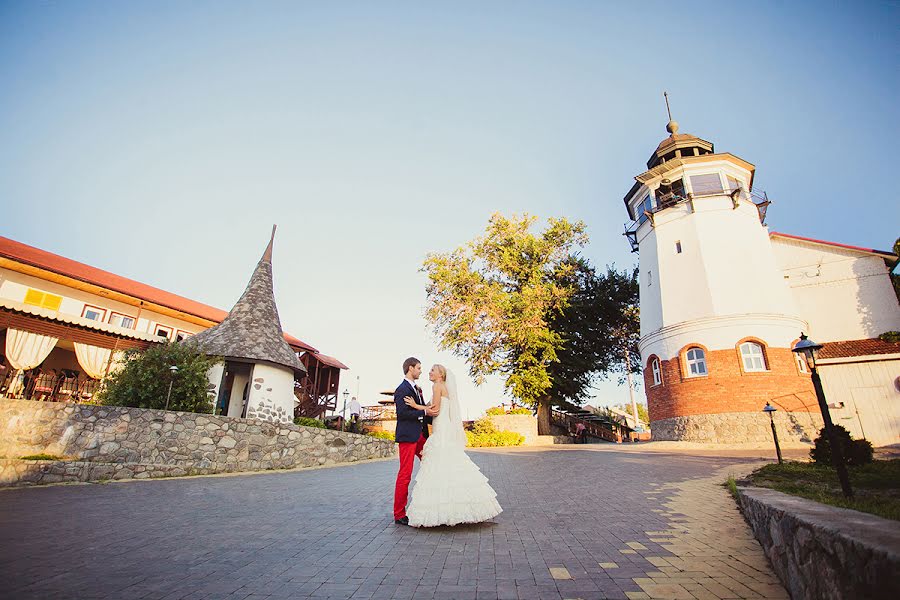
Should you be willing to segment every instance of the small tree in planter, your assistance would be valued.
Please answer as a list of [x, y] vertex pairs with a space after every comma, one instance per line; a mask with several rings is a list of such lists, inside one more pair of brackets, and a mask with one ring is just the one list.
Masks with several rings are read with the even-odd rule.
[[[201, 354], [189, 344], [169, 343], [152, 346], [144, 351], [130, 350], [125, 354], [124, 366], [110, 373], [98, 395], [102, 404], [138, 408], [161, 409], [165, 408], [170, 382], [172, 386], [168, 410], [203, 413], [212, 413], [214, 403], [207, 393], [207, 371], [221, 359]], [[172, 373], [171, 366], [177, 367], [177, 372]]]

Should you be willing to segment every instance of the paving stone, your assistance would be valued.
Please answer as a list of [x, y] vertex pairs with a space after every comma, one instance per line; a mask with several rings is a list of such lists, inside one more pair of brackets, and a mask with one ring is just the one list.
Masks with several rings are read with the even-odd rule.
[[[469, 453], [493, 484], [504, 512], [489, 523], [419, 530], [394, 525], [390, 514], [396, 462], [376, 462], [312, 471], [0, 490], [0, 595], [18, 599], [71, 598], [162, 599], [166, 600], [328, 598], [351, 600], [427, 600], [610, 599], [669, 597], [688, 598], [787, 597], [721, 482], [753, 464], [747, 459], [621, 452], [615, 446], [499, 449]], [[603, 473], [602, 483], [586, 473]]]

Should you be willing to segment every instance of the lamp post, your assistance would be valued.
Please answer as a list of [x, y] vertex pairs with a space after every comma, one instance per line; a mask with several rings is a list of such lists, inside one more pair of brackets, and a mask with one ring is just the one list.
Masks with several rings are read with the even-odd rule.
[[822, 414], [824, 425], [831, 449], [832, 462], [840, 481], [844, 497], [852, 498], [853, 494], [844, 460], [844, 456], [831, 419], [820, 377], [817, 371], [816, 363], [818, 352], [823, 346], [812, 341], [805, 334], [801, 333], [800, 339], [791, 351], [803, 355], [811, 372], [811, 376], [820, 410]]
[[783, 463], [783, 460], [777, 435], [776, 428], [774, 422], [774, 414], [777, 410], [768, 401], [762, 411], [769, 415], [778, 461], [779, 465]]
[[341, 427], [341, 431], [344, 431], [344, 427], [346, 408], [347, 399], [349, 395], [349, 390], [345, 389], [343, 393], [343, 407], [341, 415], [342, 416]]
[[168, 388], [167, 397], [165, 405], [165, 410], [168, 410], [170, 399], [172, 387], [174, 380], [174, 378], [178, 371], [178, 367], [174, 365], [169, 367], [171, 373], [169, 386]]

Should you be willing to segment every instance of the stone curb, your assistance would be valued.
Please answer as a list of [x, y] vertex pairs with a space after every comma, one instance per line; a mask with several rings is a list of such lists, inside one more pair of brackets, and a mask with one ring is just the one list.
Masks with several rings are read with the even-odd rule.
[[741, 510], [770, 561], [774, 570], [794, 600], [820, 598], [852, 598], [887, 599], [900, 597], [900, 523], [865, 513], [826, 505], [766, 488], [738, 487], [738, 493]]

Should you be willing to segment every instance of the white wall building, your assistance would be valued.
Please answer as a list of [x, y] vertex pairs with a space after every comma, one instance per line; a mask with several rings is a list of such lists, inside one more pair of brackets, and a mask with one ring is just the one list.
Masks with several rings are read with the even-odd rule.
[[[715, 153], [712, 142], [678, 132], [678, 124], [671, 120], [667, 128], [671, 135], [660, 143], [624, 200], [632, 222], [627, 231], [633, 250], [640, 252], [641, 353], [654, 439], [688, 440], [727, 443], [769, 439], [768, 423], [759, 412], [767, 401], [775, 406], [785, 440], [809, 441], [820, 426], [821, 418], [806, 367], [790, 349], [803, 331], [820, 343], [875, 338], [884, 332], [900, 330], [900, 310], [888, 274], [898, 258], [891, 253], [828, 243], [784, 234], [770, 234], [764, 222], [770, 201], [753, 189], [755, 166], [729, 153]], [[883, 422], [877, 442], [897, 442], [897, 428]], [[900, 344], [888, 348], [900, 353]]]

